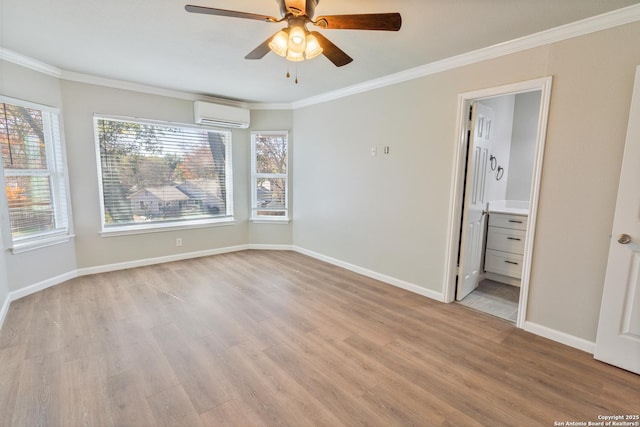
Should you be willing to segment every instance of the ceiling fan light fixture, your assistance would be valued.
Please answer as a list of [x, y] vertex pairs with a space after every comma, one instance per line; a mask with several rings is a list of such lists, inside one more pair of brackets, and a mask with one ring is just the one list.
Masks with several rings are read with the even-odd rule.
[[289, 50], [286, 55], [286, 59], [293, 62], [297, 62], [304, 61], [305, 57], [303, 52], [299, 53]]
[[186, 12], [194, 13], [255, 20], [271, 23], [279, 23], [286, 22], [287, 26], [259, 45], [244, 58], [252, 60], [261, 59], [270, 51], [291, 61], [302, 61], [314, 58], [322, 54], [337, 67], [341, 67], [350, 63], [354, 60], [319, 32], [315, 31], [311, 33], [307, 30], [307, 24], [326, 29], [366, 30], [389, 31], [399, 31], [402, 25], [402, 18], [400, 13], [373, 13], [319, 16], [314, 21], [315, 9], [320, 0], [276, 0], [280, 7], [280, 18], [266, 15], [187, 4], [185, 8]]
[[271, 50], [279, 56], [286, 57], [287, 53], [289, 36], [284, 30], [282, 30], [276, 33], [268, 45]]
[[306, 34], [304, 28], [296, 26], [294, 26], [289, 33], [288, 46], [288, 50], [293, 52], [297, 54], [301, 54], [305, 52], [307, 42], [306, 41]]
[[306, 39], [306, 43], [305, 58], [308, 60], [315, 58], [323, 52], [323, 50], [315, 36], [311, 34], [307, 34]]

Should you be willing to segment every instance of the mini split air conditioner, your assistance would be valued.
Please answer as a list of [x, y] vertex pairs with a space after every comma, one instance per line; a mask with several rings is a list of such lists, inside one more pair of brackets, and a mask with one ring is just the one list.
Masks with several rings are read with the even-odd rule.
[[235, 128], [240, 128], [245, 129], [249, 127], [250, 119], [250, 112], [248, 109], [224, 105], [199, 101], [194, 102], [194, 123], [212, 126]]

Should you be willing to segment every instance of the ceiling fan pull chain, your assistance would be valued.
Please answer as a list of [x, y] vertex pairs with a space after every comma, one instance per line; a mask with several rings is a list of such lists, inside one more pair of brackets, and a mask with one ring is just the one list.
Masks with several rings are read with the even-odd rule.
[[296, 75], [295, 76], [295, 84], [298, 84], [298, 66], [296, 62], [295, 71]]

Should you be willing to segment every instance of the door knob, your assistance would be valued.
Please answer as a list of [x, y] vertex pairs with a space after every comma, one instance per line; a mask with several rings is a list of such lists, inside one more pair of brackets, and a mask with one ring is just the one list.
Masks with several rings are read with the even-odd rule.
[[628, 234], [620, 234], [617, 241], [621, 244], [626, 244], [630, 243], [632, 239], [631, 238]]

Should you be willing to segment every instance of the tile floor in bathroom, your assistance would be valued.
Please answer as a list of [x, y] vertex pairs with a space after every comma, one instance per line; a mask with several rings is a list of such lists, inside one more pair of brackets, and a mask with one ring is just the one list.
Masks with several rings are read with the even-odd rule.
[[520, 288], [486, 279], [479, 283], [479, 286], [459, 303], [470, 308], [496, 316], [515, 323], [517, 319], [518, 304]]

